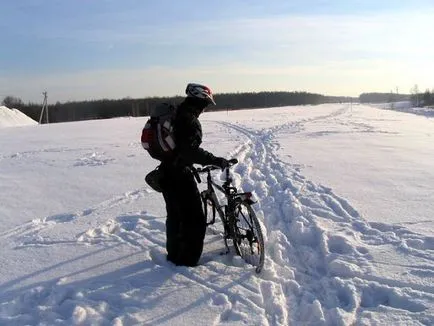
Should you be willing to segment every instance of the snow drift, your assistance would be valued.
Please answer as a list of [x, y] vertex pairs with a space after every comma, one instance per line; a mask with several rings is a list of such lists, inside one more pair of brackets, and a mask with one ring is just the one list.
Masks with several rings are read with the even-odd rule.
[[7, 127], [21, 126], [38, 124], [39, 123], [35, 121], [20, 111], [16, 109], [10, 109], [5, 106], [0, 106], [0, 128]]

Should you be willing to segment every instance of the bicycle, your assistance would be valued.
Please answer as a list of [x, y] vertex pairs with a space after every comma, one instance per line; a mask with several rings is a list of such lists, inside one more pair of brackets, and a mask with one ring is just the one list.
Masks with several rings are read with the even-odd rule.
[[[230, 168], [239, 162], [235, 159], [229, 160], [229, 166], [226, 170], [225, 180], [222, 185], [217, 184], [213, 179], [211, 175], [211, 171], [222, 169], [216, 166], [211, 165], [200, 168], [195, 168], [194, 172], [197, 182], [202, 183], [199, 174], [207, 174], [207, 189], [201, 192], [201, 196], [204, 206], [204, 213], [208, 221], [208, 206], [210, 206], [213, 214], [211, 221], [207, 223], [207, 226], [212, 225], [216, 222], [216, 213], [218, 213], [223, 225], [224, 235], [223, 233], [226, 250], [226, 254], [230, 252], [228, 240], [232, 241], [236, 254], [242, 257], [248, 263], [256, 267], [255, 272], [259, 274], [263, 267], [265, 258], [264, 247], [264, 240], [260, 224], [252, 207], [254, 203], [251, 192], [244, 192], [240, 193], [232, 184], [232, 179], [230, 175]], [[214, 188], [223, 193], [227, 200], [227, 204], [221, 204], [218, 199]]]

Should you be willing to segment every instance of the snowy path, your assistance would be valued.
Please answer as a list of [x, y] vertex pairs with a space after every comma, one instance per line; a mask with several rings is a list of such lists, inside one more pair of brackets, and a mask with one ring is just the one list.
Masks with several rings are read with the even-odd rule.
[[[300, 174], [299, 168], [282, 164], [274, 153], [274, 149], [279, 145], [273, 142], [274, 135], [283, 129], [296, 133], [307, 123], [335, 117], [347, 110], [341, 109], [327, 115], [281, 125], [268, 130], [254, 131], [234, 125], [225, 125], [246, 134], [250, 141], [237, 153], [243, 163], [238, 165], [237, 170], [242, 176], [242, 186], [244, 190], [256, 192], [261, 199], [260, 203], [267, 236], [267, 262], [269, 268], [263, 277], [273, 282], [274, 298], [288, 298], [280, 301], [279, 320], [283, 325], [290, 321], [297, 324], [322, 320], [328, 325], [349, 324], [369, 318], [369, 311], [377, 311], [380, 307], [386, 311], [390, 308], [399, 310], [394, 312], [397, 321], [405, 322], [405, 318], [415, 319], [426, 325], [434, 323], [433, 314], [433, 239], [410, 232], [404, 228], [378, 223], [366, 223], [346, 200], [332, 193], [330, 189], [311, 183]], [[408, 258], [414, 257], [418, 261], [409, 272], [419, 275], [424, 283], [418, 284], [390, 279], [375, 275], [375, 265], [371, 253], [379, 247], [391, 245], [391, 251], [397, 255], [404, 251]]]
[[[275, 137], [281, 132], [297, 134], [310, 123], [336, 118], [346, 113], [349, 107], [342, 105], [329, 112], [265, 128], [219, 121], [213, 123], [219, 127], [239, 136], [228, 156], [237, 157], [240, 162], [233, 171], [236, 185], [255, 194], [258, 200], [255, 208], [263, 226], [266, 242], [266, 258], [264, 271], [259, 276], [237, 256], [220, 254], [224, 246], [218, 226], [208, 230], [202, 264], [195, 268], [176, 267], [165, 260], [164, 205], [161, 196], [146, 186], [136, 187], [74, 211], [39, 217], [0, 232], [0, 243], [10, 259], [16, 255], [17, 259], [0, 268], [0, 275], [7, 275], [7, 267], [19, 271], [19, 265], [34, 260], [34, 271], [13, 277], [0, 285], [0, 325], [170, 325], [177, 324], [200, 325], [240, 324], [255, 325], [351, 325], [391, 324], [434, 325], [434, 239], [391, 224], [367, 222], [347, 200], [338, 196], [329, 188], [315, 184], [305, 177], [297, 165], [284, 163], [277, 157], [280, 144]], [[119, 162], [119, 155], [101, 164], [92, 164], [99, 155], [90, 155], [88, 150], [71, 148], [61, 153], [73, 159], [75, 169], [95, 169]], [[108, 153], [117, 149], [117, 144], [103, 150], [95, 149], [95, 153]], [[3, 161], [12, 160], [11, 155], [5, 155]], [[385, 265], [391, 273], [383, 273]], [[128, 154], [128, 163], [134, 154]]]

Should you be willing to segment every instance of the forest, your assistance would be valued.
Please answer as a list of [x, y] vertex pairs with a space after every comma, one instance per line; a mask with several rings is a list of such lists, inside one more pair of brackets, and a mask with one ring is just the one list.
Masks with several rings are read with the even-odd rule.
[[[223, 93], [215, 95], [216, 106], [208, 107], [207, 111], [233, 110], [303, 105], [315, 105], [327, 103], [359, 102], [364, 103], [380, 103], [404, 101], [412, 101], [413, 106], [434, 106], [434, 91], [419, 92], [416, 85], [410, 94], [384, 93], [362, 93], [359, 97], [329, 96], [306, 92], [259, 92]], [[142, 98], [104, 99], [85, 101], [75, 101], [48, 105], [48, 119], [49, 123], [111, 118], [127, 116], [147, 116], [152, 108], [163, 102], [174, 104], [180, 103], [183, 99], [180, 95], [170, 97], [148, 97]], [[16, 108], [36, 121], [40, 120], [42, 104], [36, 103], [24, 103], [19, 97], [11, 96], [5, 96], [2, 104], [10, 108]], [[41, 123], [48, 122], [45, 115]]]
[[[48, 110], [49, 114], [48, 119], [49, 123], [99, 119], [103, 119], [126, 116], [144, 116], [148, 115], [151, 108], [161, 103], [165, 102], [175, 104], [180, 103], [184, 97], [178, 96], [172, 97], [159, 97], [111, 99], [104, 99], [88, 101], [82, 101], [61, 103], [59, 102], [53, 105], [48, 105]], [[263, 92], [251, 93], [246, 92], [242, 93], [228, 93], [216, 94], [214, 97], [217, 105], [206, 109], [209, 111], [262, 108], [302, 105], [314, 105], [328, 103], [358, 101], [357, 98], [333, 96], [327, 96], [319, 94], [304, 92]], [[7, 96], [3, 101], [3, 105], [12, 108], [18, 109], [33, 119], [39, 122], [42, 104], [32, 103], [25, 104], [20, 98], [12, 96]], [[44, 116], [42, 123], [47, 122]]]

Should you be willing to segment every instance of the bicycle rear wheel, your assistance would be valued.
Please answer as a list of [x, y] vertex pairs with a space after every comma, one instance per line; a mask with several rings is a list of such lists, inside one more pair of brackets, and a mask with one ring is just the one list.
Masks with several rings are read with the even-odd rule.
[[242, 201], [236, 208], [234, 212], [235, 222], [233, 226], [233, 242], [236, 253], [244, 259], [248, 263], [256, 267], [256, 272], [258, 273], [262, 270], [265, 256], [264, 249], [264, 241], [261, 227], [254, 211], [250, 204]]

